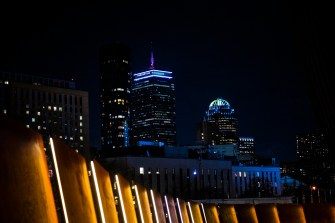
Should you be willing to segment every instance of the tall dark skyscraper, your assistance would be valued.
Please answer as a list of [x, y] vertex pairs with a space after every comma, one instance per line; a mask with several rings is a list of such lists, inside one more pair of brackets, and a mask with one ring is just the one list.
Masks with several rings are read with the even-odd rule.
[[166, 145], [176, 145], [176, 111], [175, 88], [172, 72], [159, 70], [155, 69], [154, 64], [153, 52], [151, 54], [151, 63], [150, 70], [139, 73], [135, 73], [132, 78], [132, 137], [133, 144], [138, 144], [150, 142], [159, 143], [163, 143]]
[[199, 135], [198, 136], [198, 141], [202, 141], [206, 145], [212, 145], [212, 146], [216, 145], [233, 144], [231, 143], [237, 144], [239, 139], [237, 130], [238, 128], [238, 123], [234, 110], [227, 101], [220, 98], [218, 98], [211, 102], [208, 110], [205, 115], [204, 119], [201, 125], [199, 125], [200, 131], [198, 130]]
[[103, 46], [100, 50], [100, 91], [101, 89], [100, 95], [101, 129], [101, 140], [103, 149], [112, 149], [125, 147], [129, 146], [129, 139], [128, 130], [130, 111], [129, 107], [130, 103], [130, 86], [131, 88], [130, 79], [131, 75], [130, 68], [130, 50], [126, 45], [118, 43]]

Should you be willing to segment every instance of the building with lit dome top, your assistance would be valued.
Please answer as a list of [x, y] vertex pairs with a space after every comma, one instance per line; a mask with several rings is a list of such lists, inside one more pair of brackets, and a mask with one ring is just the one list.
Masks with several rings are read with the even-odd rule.
[[199, 131], [200, 137], [198, 133], [198, 139], [200, 139], [203, 145], [209, 145], [214, 146], [219, 145], [234, 144], [238, 144], [238, 123], [237, 119], [235, 115], [234, 109], [232, 109], [228, 101], [221, 98], [218, 98], [210, 103], [208, 110], [205, 115]]

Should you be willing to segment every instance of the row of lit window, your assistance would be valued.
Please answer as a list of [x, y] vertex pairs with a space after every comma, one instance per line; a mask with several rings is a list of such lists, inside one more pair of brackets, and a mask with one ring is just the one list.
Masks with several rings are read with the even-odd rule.
[[[47, 106], [47, 108], [49, 111], [58, 111], [63, 112], [63, 108], [62, 107], [52, 106], [48, 105], [50, 106]], [[27, 104], [25, 105], [26, 109], [29, 109], [31, 107], [29, 106], [31, 105]], [[72, 112], [72, 108], [70, 105], [70, 112]], [[26, 114], [29, 114], [29, 110], [26, 111]], [[42, 106], [42, 109], [45, 109], [46, 107], [44, 106]], [[65, 107], [65, 112], [67, 112], [67, 107]], [[75, 112], [77, 112], [77, 107], [75, 107]], [[80, 112], [82, 112], [82, 107], [80, 107]]]
[[[82, 105], [82, 97], [80, 96], [70, 95], [66, 95], [57, 93], [49, 92], [36, 91], [31, 89], [23, 89], [17, 88], [19, 89], [16, 89], [18, 99], [19, 98], [24, 98], [24, 95], [27, 100], [31, 94], [32, 101], [33, 100], [34, 101], [36, 95], [37, 100], [41, 100], [44, 102], [46, 101], [51, 102], [69, 104], [73, 104], [73, 101], [76, 106], [79, 101], [79, 105]], [[58, 102], [57, 100], [58, 97]], [[42, 94], [42, 98], [41, 96]]]
[[[213, 172], [214, 176], [215, 174], [216, 176], [218, 171], [215, 169], [201, 169], [200, 173], [201, 175], [208, 174], [206, 175], [211, 175], [211, 172]], [[140, 175], [144, 175], [145, 173], [145, 168], [143, 167], [139, 167], [139, 173]], [[194, 169], [191, 171], [193, 175], [197, 175], [198, 173], [198, 169]], [[160, 174], [160, 168], [156, 168], [156, 170], [155, 172], [157, 175]], [[148, 168], [148, 172], [147, 173], [148, 175], [152, 174], [152, 169], [150, 168]], [[168, 168], [165, 168], [164, 171], [165, 174], [168, 174], [169, 172]], [[177, 172], [175, 172], [175, 168], [173, 168], [172, 167], [171, 172], [173, 175]], [[190, 173], [190, 169], [187, 169], [186, 172], [188, 176]], [[184, 172], [183, 168], [182, 170], [181, 168], [180, 170]], [[244, 173], [246, 174], [245, 171]]]

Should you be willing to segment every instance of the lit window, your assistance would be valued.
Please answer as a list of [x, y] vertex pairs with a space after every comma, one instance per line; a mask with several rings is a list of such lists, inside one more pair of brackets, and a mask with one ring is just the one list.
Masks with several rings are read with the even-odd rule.
[[4, 114], [7, 114], [7, 112], [5, 108], [4, 110]]
[[32, 122], [35, 122], [35, 118], [32, 118]]
[[55, 105], [53, 109], [55, 110], [53, 111], [57, 111], [57, 107]]
[[9, 83], [9, 81], [5, 81], [5, 84], [8, 85]]
[[82, 122], [78, 123], [81, 125], [79, 126], [82, 126]]
[[83, 136], [80, 136], [80, 140], [83, 141]]
[[37, 115], [40, 116], [40, 112], [37, 112]]
[[51, 110], [51, 106], [48, 106], [48, 110]]
[[81, 117], [80, 115], [79, 120], [82, 120], [82, 116]]
[[29, 128], [29, 125], [26, 125], [27, 128]]
[[144, 167], [140, 167], [139, 170], [140, 174], [144, 174]]
[[239, 177], [243, 176], [242, 175], [241, 171], [239, 171]]
[[62, 111], [62, 107], [59, 107], [59, 111]]
[[73, 140], [73, 137], [70, 137], [70, 140]]
[[29, 110], [28, 111], [27, 109], [26, 114], [29, 114]]
[[38, 130], [42, 129], [41, 128], [41, 126], [38, 126]]

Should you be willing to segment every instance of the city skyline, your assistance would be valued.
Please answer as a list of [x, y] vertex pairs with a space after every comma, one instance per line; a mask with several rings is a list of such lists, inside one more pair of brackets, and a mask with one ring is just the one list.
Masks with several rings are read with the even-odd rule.
[[161, 70], [171, 70], [176, 76], [177, 130], [179, 144], [193, 144], [196, 137], [196, 123], [201, 121], [210, 101], [220, 97], [230, 102], [237, 111], [240, 135], [246, 135], [255, 137], [257, 154], [270, 156], [274, 153], [281, 158], [295, 159], [295, 137], [297, 133], [313, 131], [317, 126], [311, 100], [295, 50], [289, 9], [285, 4], [281, 5], [270, 3], [266, 6], [249, 3], [242, 4], [227, 2], [215, 6], [195, 4], [178, 3], [139, 3], [129, 4], [123, 3], [83, 4], [78, 6], [58, 7], [48, 7], [43, 11], [31, 10], [27, 12], [13, 8], [1, 16], [13, 15], [13, 22], [4, 25], [5, 40], [0, 43], [3, 50], [0, 69], [9, 72], [49, 76], [64, 79], [75, 77], [80, 89], [90, 91], [90, 121], [91, 145], [99, 147], [99, 131], [98, 91], [99, 76], [98, 49], [104, 44], [119, 41], [129, 45], [132, 52], [132, 72], [139, 72], [147, 69], [150, 65], [150, 44], [152, 40], [156, 59], [155, 63]]

